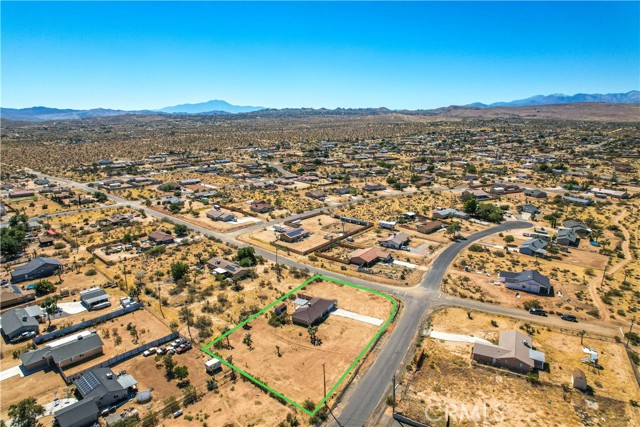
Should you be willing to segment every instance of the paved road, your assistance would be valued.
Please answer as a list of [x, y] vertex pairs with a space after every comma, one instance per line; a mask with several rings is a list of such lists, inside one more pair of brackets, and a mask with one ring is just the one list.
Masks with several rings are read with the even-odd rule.
[[[553, 324], [558, 319], [533, 316], [521, 310], [511, 309], [470, 300], [444, 296], [439, 290], [441, 281], [449, 265], [464, 248], [476, 241], [492, 234], [512, 229], [532, 227], [530, 223], [519, 221], [509, 221], [476, 233], [449, 246], [435, 259], [431, 267], [418, 286], [411, 288], [400, 288], [375, 282], [375, 276], [371, 276], [371, 280], [364, 280], [312, 267], [286, 257], [280, 254], [277, 261], [290, 267], [305, 268], [312, 273], [318, 273], [344, 280], [373, 289], [395, 295], [403, 302], [403, 310], [396, 320], [393, 330], [386, 338], [381, 349], [372, 365], [363, 376], [353, 383], [347, 392], [344, 406], [338, 408], [338, 419], [341, 425], [347, 427], [363, 426], [387, 393], [393, 375], [401, 369], [403, 360], [410, 355], [411, 345], [419, 330], [422, 320], [431, 309], [441, 306], [458, 306], [535, 321], [544, 324]], [[142, 209], [147, 215], [185, 225], [191, 229], [204, 235], [218, 238], [225, 243], [237, 246], [248, 246], [235, 238], [239, 235], [283, 221], [282, 219], [245, 228], [235, 233], [221, 234], [161, 212], [155, 211], [135, 201], [130, 201], [107, 193], [108, 198], [120, 205], [126, 205], [136, 209]], [[565, 327], [571, 329], [585, 329], [589, 331], [609, 335], [615, 334], [616, 330], [604, 324], [595, 322], [572, 324], [566, 322]], [[364, 200], [353, 200], [337, 205], [324, 207], [287, 218], [291, 220], [310, 213], [321, 212], [338, 207], [362, 202]], [[42, 174], [32, 171], [35, 175], [63, 182], [68, 185], [89, 191], [95, 191], [83, 184]], [[271, 261], [275, 261], [275, 253], [255, 247], [256, 253]], [[395, 197], [399, 196], [386, 194], [367, 199]]]
[[473, 242], [492, 234], [511, 229], [532, 227], [530, 223], [522, 222], [507, 222], [474, 234], [463, 240], [459, 240], [447, 248], [433, 261], [431, 269], [425, 275], [420, 284], [421, 291], [419, 295], [405, 301], [404, 313], [400, 317], [392, 333], [364, 377], [352, 386], [348, 400], [338, 417], [340, 424], [346, 427], [361, 427], [385, 395], [390, 386], [392, 377], [401, 369], [403, 360], [410, 350], [414, 338], [419, 330], [425, 314], [433, 307], [447, 303], [440, 296], [439, 289], [441, 281], [449, 265], [462, 250]]

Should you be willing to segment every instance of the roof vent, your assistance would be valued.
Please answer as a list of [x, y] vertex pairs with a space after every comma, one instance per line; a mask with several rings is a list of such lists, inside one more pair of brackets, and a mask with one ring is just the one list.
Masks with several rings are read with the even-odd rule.
[[106, 375], [106, 378], [109, 379], [113, 379], [113, 374], [110, 372], [109, 371]]
[[22, 315], [22, 321], [25, 322], [28, 320], [28, 316], [24, 315], [23, 317]]

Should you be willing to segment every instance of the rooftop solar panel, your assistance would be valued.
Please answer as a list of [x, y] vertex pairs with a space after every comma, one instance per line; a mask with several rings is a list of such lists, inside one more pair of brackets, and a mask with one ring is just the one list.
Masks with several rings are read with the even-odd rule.
[[80, 389], [82, 395], [84, 396], [88, 395], [91, 391], [95, 390], [100, 384], [97, 378], [93, 373], [90, 371], [80, 377], [74, 384]]
[[16, 285], [11, 285], [12, 288], [15, 293], [20, 294], [21, 292], [20, 288]]

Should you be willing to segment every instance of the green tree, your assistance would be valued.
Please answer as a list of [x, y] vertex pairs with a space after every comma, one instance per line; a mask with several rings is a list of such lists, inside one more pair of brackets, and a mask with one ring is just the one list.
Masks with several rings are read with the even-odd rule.
[[175, 377], [174, 372], [174, 368], [176, 367], [176, 363], [173, 359], [172, 355], [170, 354], [166, 354], [163, 359], [163, 363], [165, 370], [165, 378], [169, 381]]
[[189, 266], [186, 263], [179, 261], [172, 263], [170, 268], [172, 277], [175, 282], [179, 282], [178, 281], [186, 276], [189, 270]]
[[93, 195], [93, 196], [97, 202], [102, 203], [106, 201], [107, 201], [108, 198], [106, 194], [102, 192], [98, 191], [96, 191]]
[[42, 405], [38, 404], [34, 397], [28, 397], [17, 403], [9, 406], [8, 416], [12, 419], [11, 426], [14, 427], [36, 427], [42, 425], [37, 420], [37, 418], [45, 414], [45, 409]]
[[257, 258], [255, 254], [255, 251], [253, 247], [242, 247], [244, 248], [239, 248], [237, 252], [236, 259], [239, 265], [245, 267], [251, 267], [257, 265]]
[[189, 375], [188, 368], [185, 366], [176, 366], [173, 370], [174, 377], [179, 381], [181, 382], [185, 380], [188, 376]]
[[35, 283], [34, 291], [36, 295], [36, 296], [40, 297], [50, 293], [55, 292], [55, 285], [49, 281], [47, 280], [42, 280], [40, 281]]
[[478, 202], [476, 198], [474, 197], [470, 197], [464, 202], [464, 206], [463, 208], [464, 212], [469, 214], [471, 215], [475, 215], [478, 208]]
[[186, 225], [182, 224], [176, 224], [174, 227], [174, 231], [177, 236], [182, 236], [186, 235], [188, 231], [188, 227]]
[[445, 229], [446, 233], [454, 237], [454, 238], [458, 235], [462, 228], [461, 225], [462, 224], [458, 221], [454, 221]]
[[504, 237], [504, 241], [508, 244], [512, 243], [516, 240], [515, 239], [513, 235], [507, 235]]

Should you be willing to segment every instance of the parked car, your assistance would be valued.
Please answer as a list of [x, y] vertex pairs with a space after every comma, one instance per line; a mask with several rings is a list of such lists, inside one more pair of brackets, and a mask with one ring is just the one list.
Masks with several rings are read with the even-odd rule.
[[548, 314], [545, 310], [538, 308], [531, 308], [530, 310], [529, 308], [529, 313], [535, 315], [546, 317], [548, 316]]
[[157, 348], [153, 347], [148, 349], [143, 352], [143, 356], [146, 357], [156, 354], [157, 350]]
[[176, 418], [177, 418], [183, 414], [183, 413], [182, 409], [180, 409], [178, 410], [173, 413], [173, 417]]
[[566, 321], [575, 322], [577, 323], [578, 321], [575, 315], [566, 314], [561, 316], [561, 319]]

